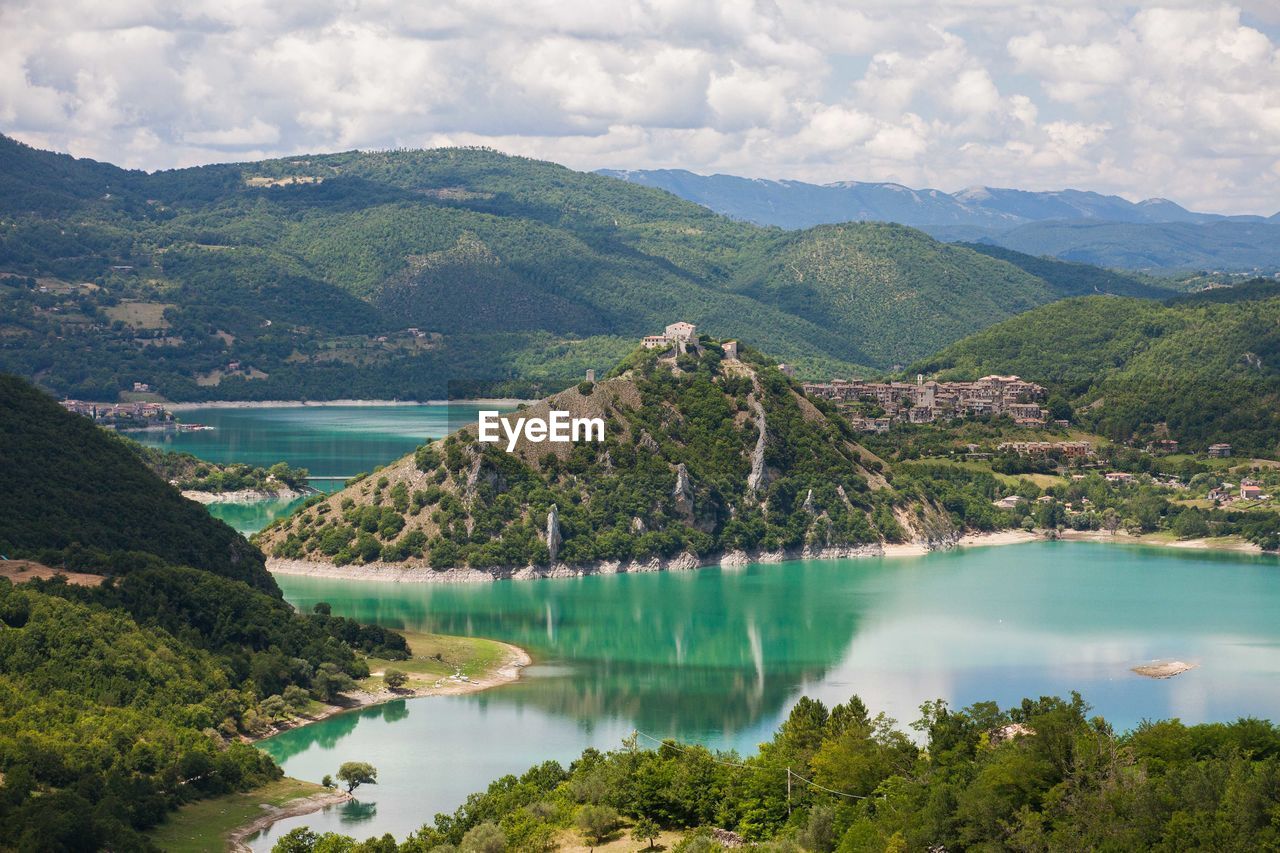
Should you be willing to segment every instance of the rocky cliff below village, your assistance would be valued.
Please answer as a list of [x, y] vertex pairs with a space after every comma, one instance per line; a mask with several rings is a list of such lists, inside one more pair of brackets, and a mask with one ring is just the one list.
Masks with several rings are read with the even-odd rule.
[[508, 415], [503, 420], [547, 418], [552, 410], [604, 422], [604, 440], [555, 443], [518, 436], [508, 453], [505, 427], [500, 442], [481, 442], [475, 424], [428, 445], [332, 495], [315, 497], [299, 511], [264, 530], [256, 539], [279, 571], [420, 579], [479, 580], [671, 569], [762, 560], [873, 555], [894, 543], [930, 548], [953, 545], [962, 533], [925, 481], [895, 474], [859, 444], [848, 424], [823, 402], [808, 399], [793, 381], [753, 349], [702, 338], [684, 345], [637, 350], [603, 382], [584, 383]]

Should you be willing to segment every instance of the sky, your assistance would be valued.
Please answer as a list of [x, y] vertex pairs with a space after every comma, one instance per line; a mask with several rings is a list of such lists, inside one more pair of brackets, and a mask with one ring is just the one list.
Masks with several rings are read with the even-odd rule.
[[579, 168], [664, 168], [812, 181], [889, 181], [953, 191], [972, 185], [1089, 189], [1137, 199], [1158, 196], [1211, 212], [1272, 214], [1280, 210], [1280, 1], [1123, 3], [1100, 0], [774, 0], [635, 0], [429, 0], [311, 0], [289, 3], [258, 0], [0, 0], [0, 130], [29, 144], [135, 168], [153, 169], [342, 150], [484, 145]]

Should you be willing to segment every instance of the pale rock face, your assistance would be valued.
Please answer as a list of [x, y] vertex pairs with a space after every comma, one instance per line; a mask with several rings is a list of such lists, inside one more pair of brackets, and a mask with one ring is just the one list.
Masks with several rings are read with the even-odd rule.
[[676, 475], [676, 483], [672, 493], [680, 512], [687, 517], [692, 518], [693, 514], [693, 502], [694, 492], [690, 476], [685, 463], [681, 463], [677, 466]]
[[547, 516], [546, 533], [546, 542], [550, 555], [550, 564], [555, 565], [559, 548], [562, 543], [562, 539], [558, 514], [558, 507], [553, 504], [550, 508]]
[[652, 452], [657, 452], [659, 448], [657, 443], [648, 432], [642, 430], [641, 436], [638, 442], [639, 446], [644, 448]]
[[767, 427], [765, 413], [763, 407], [759, 401], [753, 398], [750, 402], [756, 417], [756, 423], [758, 431], [757, 441], [751, 457], [751, 469], [747, 483], [749, 490], [753, 493], [758, 493], [768, 485], [768, 477], [765, 465], [765, 449], [767, 438]]
[[816, 515], [816, 507], [813, 490], [810, 488], [807, 493], [806, 499], [803, 504], [803, 508], [809, 515]]

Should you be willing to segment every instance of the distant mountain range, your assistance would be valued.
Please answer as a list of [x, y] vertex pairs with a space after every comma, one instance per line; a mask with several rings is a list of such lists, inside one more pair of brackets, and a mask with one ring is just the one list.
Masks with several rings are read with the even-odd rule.
[[790, 229], [850, 221], [889, 221], [920, 228], [940, 240], [982, 242], [1033, 254], [1120, 268], [1156, 271], [1204, 269], [1247, 270], [1280, 268], [1280, 216], [1230, 216], [1191, 211], [1167, 199], [1154, 198], [1135, 203], [1119, 197], [1078, 190], [1040, 192], [976, 186], [953, 194], [935, 189], [914, 189], [897, 184], [848, 181], [822, 185], [797, 181], [753, 179], [724, 175], [703, 176], [684, 170], [602, 170], [602, 174], [669, 192], [736, 219]]
[[803, 375], [830, 376], [909, 363], [1018, 312], [1066, 297], [1098, 293], [1164, 297], [1170, 294], [1139, 277], [982, 246], [947, 245], [901, 224], [849, 223], [786, 232], [733, 220], [667, 193], [547, 163], [481, 150], [354, 152], [146, 173], [43, 151], [0, 136], [0, 368], [77, 399], [114, 400], [121, 394], [157, 394], [172, 400], [385, 398], [440, 399], [451, 380], [488, 393], [543, 395], [528, 383], [575, 384], [587, 368], [605, 369], [630, 352], [639, 338], [681, 318], [718, 337], [766, 338], [770, 355], [794, 365]]

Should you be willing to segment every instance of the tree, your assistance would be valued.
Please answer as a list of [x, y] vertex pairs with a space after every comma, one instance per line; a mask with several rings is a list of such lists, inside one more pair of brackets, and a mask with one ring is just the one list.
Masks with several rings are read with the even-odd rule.
[[325, 774], [322, 778], [321, 783], [323, 787], [328, 788], [332, 788], [336, 786], [331, 775]]
[[370, 763], [353, 761], [343, 763], [337, 772], [337, 778], [346, 784], [348, 793], [353, 792], [360, 784], [376, 784], [377, 778], [377, 770]]
[[386, 686], [392, 690], [397, 690], [404, 686], [408, 680], [408, 674], [398, 669], [389, 668], [384, 671], [383, 679]]
[[655, 841], [659, 833], [659, 828], [655, 821], [647, 817], [640, 817], [635, 823], [631, 833], [631, 839], [638, 842], [643, 841], [647, 842], [647, 849], [653, 849], [655, 845]]
[[281, 695], [272, 695], [261, 701], [259, 705], [259, 710], [261, 715], [271, 720], [278, 719], [286, 714], [288, 707], [286, 700]]
[[353, 679], [335, 664], [326, 662], [321, 665], [312, 680], [312, 687], [319, 695], [327, 701], [334, 701], [341, 693], [354, 689], [356, 685]]
[[507, 837], [500, 827], [492, 822], [484, 822], [475, 826], [464, 835], [459, 846], [460, 853], [503, 853], [507, 847]]
[[619, 816], [615, 809], [609, 806], [601, 805], [585, 805], [579, 809], [575, 822], [579, 830], [592, 847], [603, 842], [616, 828], [619, 822]]

